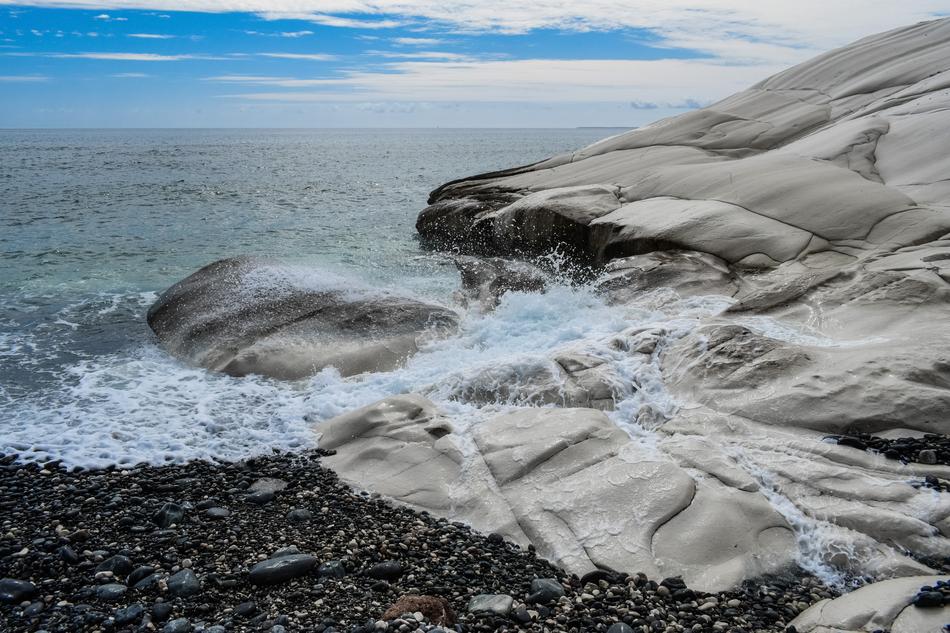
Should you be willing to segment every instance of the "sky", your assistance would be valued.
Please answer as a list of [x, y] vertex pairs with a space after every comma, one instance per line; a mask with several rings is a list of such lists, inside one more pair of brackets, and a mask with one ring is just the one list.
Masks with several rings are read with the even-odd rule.
[[950, 0], [518, 0], [38, 0], [31, 2], [0, 0], [0, 128], [94, 127], [633, 127], [709, 104], [814, 55], [874, 33], [950, 14]]

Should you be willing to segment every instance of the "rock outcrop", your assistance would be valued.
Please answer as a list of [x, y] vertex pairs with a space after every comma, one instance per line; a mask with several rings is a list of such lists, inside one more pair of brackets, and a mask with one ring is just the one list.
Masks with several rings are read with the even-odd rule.
[[252, 258], [233, 258], [212, 263], [166, 290], [148, 311], [147, 322], [169, 353], [201, 367], [237, 376], [257, 374], [283, 379], [300, 379], [332, 365], [344, 376], [393, 369], [415, 352], [423, 339], [453, 331], [459, 319], [454, 311], [406, 298], [362, 293], [319, 280], [319, 273]]
[[[950, 111], [950, 18], [875, 35], [791, 69], [721, 102], [533, 165], [455, 181], [434, 191], [416, 226], [427, 243], [486, 256], [528, 257], [554, 251], [598, 272], [597, 289], [629, 313], [654, 310], [645, 293], [663, 289], [687, 306], [722, 304], [715, 312], [686, 309], [660, 322], [646, 318], [583, 350], [570, 350], [535, 372], [492, 370], [449, 398], [473, 404], [583, 407], [484, 410], [461, 424], [418, 395], [392, 398], [321, 424], [321, 447], [339, 449], [328, 461], [346, 480], [434, 514], [465, 520], [481, 530], [500, 532], [578, 573], [601, 567], [683, 577], [694, 588], [713, 590], [796, 563], [824, 577], [882, 579], [933, 574], [950, 566], [950, 497], [945, 493], [950, 467], [902, 462], [823, 440], [828, 434], [875, 433], [893, 437], [950, 433], [950, 161], [946, 150]], [[799, 631], [818, 631], [927, 627], [900, 592], [921, 580], [874, 584], [802, 617]], [[474, 299], [493, 304], [493, 267], [485, 263], [489, 274], [470, 283]], [[874, 597], [881, 587], [892, 587], [896, 608]], [[481, 397], [503, 384], [505, 397]], [[891, 610], [874, 615], [864, 605]]]
[[739, 485], [711, 476], [690, 474], [662, 452], [635, 442], [599, 411], [588, 409], [526, 409], [493, 417], [478, 425], [472, 437], [462, 436], [432, 403], [417, 395], [394, 397], [320, 424], [320, 447], [338, 452], [325, 460], [346, 481], [422, 510], [468, 522], [480, 530], [500, 533], [522, 545], [533, 544], [542, 555], [580, 574], [594, 569], [639, 570], [651, 575], [682, 574], [691, 587], [711, 591], [731, 587], [744, 578], [785, 569], [794, 561], [794, 535], [784, 518], [771, 507], [747, 476], [736, 474]]
[[950, 180], [946, 176], [945, 130], [950, 122], [950, 20], [938, 20], [870, 37], [785, 71], [716, 104], [601, 141], [581, 150], [523, 167], [452, 182], [434, 191], [416, 226], [422, 235], [470, 251], [530, 254], [560, 245], [593, 262], [675, 248], [709, 253], [735, 265], [760, 268], [831, 252], [852, 263], [871, 252], [912, 247], [950, 233]]

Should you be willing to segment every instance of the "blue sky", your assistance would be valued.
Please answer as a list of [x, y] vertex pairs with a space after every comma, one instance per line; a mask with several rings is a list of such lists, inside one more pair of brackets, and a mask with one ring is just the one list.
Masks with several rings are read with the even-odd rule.
[[947, 14], [950, 0], [896, 2], [836, 0], [770, 3], [757, 0], [539, 0], [535, 2], [431, 0], [56, 0], [22, 4], [0, 0], [0, 127], [317, 127], [376, 126], [513, 127], [634, 126], [711, 102], [815, 54], [875, 32]]

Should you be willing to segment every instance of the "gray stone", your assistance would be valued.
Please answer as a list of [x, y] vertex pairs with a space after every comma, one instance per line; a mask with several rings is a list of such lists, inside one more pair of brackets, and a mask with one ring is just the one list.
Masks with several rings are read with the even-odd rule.
[[626, 624], [621, 622], [618, 622], [613, 624], [607, 629], [607, 633], [634, 633], [634, 631], [631, 627]]
[[317, 563], [317, 559], [310, 555], [298, 554], [269, 559], [256, 564], [251, 570], [249, 577], [253, 584], [263, 585], [278, 584], [308, 574]]
[[105, 560], [96, 567], [96, 572], [109, 571], [113, 572], [115, 576], [124, 577], [128, 575], [133, 569], [132, 561], [128, 557], [121, 555], [115, 555]]
[[95, 594], [97, 598], [103, 601], [115, 601], [123, 597], [126, 593], [128, 589], [125, 585], [114, 583], [110, 583], [95, 587]]
[[227, 508], [219, 507], [208, 508], [205, 512], [206, 516], [213, 519], [221, 519], [228, 518], [231, 513]]
[[139, 621], [145, 613], [144, 607], [140, 604], [132, 604], [130, 606], [116, 610], [114, 616], [116, 625], [121, 626]]
[[189, 597], [201, 592], [202, 586], [200, 581], [191, 569], [183, 569], [171, 576], [167, 581], [168, 590], [173, 595], [179, 597]]
[[0, 602], [11, 604], [16, 604], [30, 598], [36, 594], [36, 587], [31, 582], [9, 578], [4, 578], [0, 580]]
[[553, 578], [542, 578], [532, 580], [530, 587], [530, 593], [527, 599], [527, 603], [535, 603], [544, 604], [556, 600], [565, 594], [564, 589], [560, 582]]
[[351, 288], [330, 287], [313, 289], [314, 272], [265, 260], [245, 257], [218, 261], [203, 268], [166, 290], [148, 311], [147, 322], [163, 345], [172, 355], [205, 368], [237, 376], [256, 374], [289, 380], [300, 379], [332, 366], [345, 376], [366, 372], [392, 370], [417, 351], [422, 340], [455, 331], [459, 316], [450, 309], [404, 297], [353, 293]]
[[468, 611], [471, 613], [487, 613], [506, 617], [511, 610], [513, 603], [513, 597], [508, 595], [494, 594], [480, 594], [471, 598], [468, 605]]
[[404, 571], [403, 565], [397, 561], [385, 561], [372, 566], [366, 571], [366, 575], [372, 578], [386, 581], [393, 582], [403, 575]]
[[158, 526], [164, 529], [176, 524], [180, 524], [184, 517], [184, 510], [180, 505], [170, 502], [164, 504], [158, 512], [154, 515], [153, 520]]
[[344, 565], [341, 561], [334, 560], [332, 561], [327, 561], [319, 565], [317, 573], [320, 578], [335, 578], [337, 579], [345, 577], [346, 573], [346, 569]]
[[167, 623], [162, 629], [162, 633], [191, 633], [194, 629], [193, 624], [186, 618], [178, 618]]
[[310, 510], [297, 508], [298, 509], [293, 509], [287, 513], [286, 518], [289, 523], [305, 523], [313, 519], [313, 514]]

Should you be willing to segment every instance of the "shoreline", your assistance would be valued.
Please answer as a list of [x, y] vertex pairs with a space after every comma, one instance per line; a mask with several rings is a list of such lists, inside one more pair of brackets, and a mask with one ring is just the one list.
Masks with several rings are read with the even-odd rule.
[[[335, 632], [441, 630], [429, 618], [379, 619], [401, 595], [420, 594], [447, 598], [463, 631], [760, 631], [780, 631], [809, 604], [838, 594], [807, 575], [751, 580], [735, 590], [716, 594], [693, 592], [676, 579], [647, 579], [644, 575], [595, 572], [579, 579], [495, 535], [481, 535], [462, 525], [393, 505], [381, 498], [352, 490], [320, 463], [320, 449], [294, 453], [281, 453], [233, 463], [192, 462], [180, 465], [66, 472], [54, 464], [11, 464], [11, 455], [0, 458], [0, 506], [6, 516], [0, 541], [0, 578], [28, 581], [36, 588], [0, 605], [0, 629], [12, 631], [296, 631]], [[276, 584], [257, 584], [248, 570], [276, 555], [299, 561], [299, 576]], [[512, 597], [504, 614], [469, 613], [469, 602], [480, 593]], [[528, 601], [535, 578], [553, 578], [566, 595], [544, 602]]]

